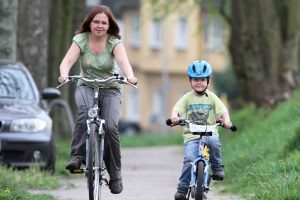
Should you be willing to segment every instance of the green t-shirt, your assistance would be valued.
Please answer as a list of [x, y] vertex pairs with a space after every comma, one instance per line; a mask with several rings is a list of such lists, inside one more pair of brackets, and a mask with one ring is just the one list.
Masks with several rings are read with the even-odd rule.
[[[93, 53], [90, 49], [88, 43], [88, 32], [78, 34], [73, 37], [73, 41], [78, 45], [81, 51], [80, 56], [80, 75], [85, 77], [105, 79], [111, 76], [115, 73], [118, 73], [118, 69], [117, 69], [113, 52], [114, 47], [122, 41], [114, 36], [108, 35], [105, 47], [103, 53], [97, 54]], [[102, 88], [120, 88], [117, 83], [112, 83], [108, 84], [104, 84], [98, 85]], [[79, 85], [88, 85], [80, 81], [79, 80]]]
[[[173, 109], [179, 113], [180, 117], [185, 119], [192, 120], [197, 124], [207, 125], [207, 124], [211, 125], [215, 124], [217, 117], [228, 111], [226, 107], [223, 103], [212, 91], [206, 90], [207, 95], [196, 96], [193, 90], [187, 93], [178, 100]], [[193, 135], [189, 130], [187, 125], [184, 129], [183, 138], [184, 136], [184, 144], [188, 141], [194, 140], [199, 138], [199, 136]], [[217, 134], [218, 137], [218, 133]]]

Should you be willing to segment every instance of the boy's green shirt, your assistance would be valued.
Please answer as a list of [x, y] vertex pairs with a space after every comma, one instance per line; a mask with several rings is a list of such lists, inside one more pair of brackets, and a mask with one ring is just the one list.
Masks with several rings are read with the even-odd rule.
[[[222, 101], [212, 92], [206, 89], [206, 96], [205, 94], [201, 96], [196, 96], [193, 90], [192, 90], [180, 98], [175, 105], [173, 109], [179, 113], [179, 117], [184, 119], [193, 120], [197, 124], [208, 125], [206, 124], [212, 125], [216, 123], [216, 119], [224, 113], [228, 111], [226, 107]], [[194, 140], [199, 138], [199, 136], [194, 135], [189, 131], [188, 126], [185, 126], [183, 134], [184, 142], [185, 143], [188, 141]]]
[[[119, 43], [121, 43], [121, 40], [111, 35], [108, 35], [105, 48], [102, 54], [96, 54], [91, 51], [88, 44], [88, 33], [84, 32], [76, 35], [73, 37], [73, 41], [78, 45], [81, 51], [80, 56], [80, 75], [85, 77], [105, 79], [119, 72], [116, 66], [115, 59], [113, 52], [114, 47]], [[112, 83], [108, 84], [103, 84], [99, 86], [102, 88], [120, 88], [117, 83]], [[88, 85], [80, 80], [79, 85]]]

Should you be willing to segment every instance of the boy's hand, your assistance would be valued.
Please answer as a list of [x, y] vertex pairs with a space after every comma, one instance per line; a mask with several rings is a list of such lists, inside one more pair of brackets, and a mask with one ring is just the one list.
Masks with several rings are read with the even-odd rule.
[[179, 119], [181, 118], [177, 117], [172, 117], [171, 120], [173, 125], [178, 125], [179, 123]]
[[226, 128], [228, 129], [232, 128], [233, 125], [230, 121], [228, 122], [225, 121], [223, 124], [225, 129]]

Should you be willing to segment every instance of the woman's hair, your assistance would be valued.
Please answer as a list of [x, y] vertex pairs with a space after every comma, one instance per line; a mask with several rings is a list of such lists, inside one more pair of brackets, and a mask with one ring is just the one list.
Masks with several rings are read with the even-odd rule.
[[107, 32], [112, 35], [120, 39], [121, 37], [119, 32], [120, 30], [117, 23], [115, 18], [110, 8], [106, 6], [102, 5], [98, 5], [94, 7], [93, 8], [88, 14], [85, 18], [84, 20], [77, 31], [76, 30], [76, 34], [79, 34], [85, 32], [91, 32], [90, 25], [91, 22], [95, 15], [100, 14], [98, 13], [103, 13], [108, 16], [109, 22], [109, 28]]

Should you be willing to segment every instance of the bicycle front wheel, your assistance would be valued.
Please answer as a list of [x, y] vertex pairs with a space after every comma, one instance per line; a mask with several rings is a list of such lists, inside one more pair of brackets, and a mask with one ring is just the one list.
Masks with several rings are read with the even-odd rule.
[[203, 185], [204, 169], [204, 163], [203, 161], [199, 161], [197, 165], [197, 171], [196, 175], [197, 180], [196, 182], [197, 186], [196, 187], [196, 191], [195, 200], [203, 200], [203, 191], [204, 193]]
[[99, 150], [99, 136], [98, 131], [99, 127], [96, 123], [92, 123], [90, 127], [90, 131], [88, 141], [88, 152], [87, 172], [87, 178], [89, 194], [89, 199], [92, 200], [99, 200], [100, 198], [100, 171]]

